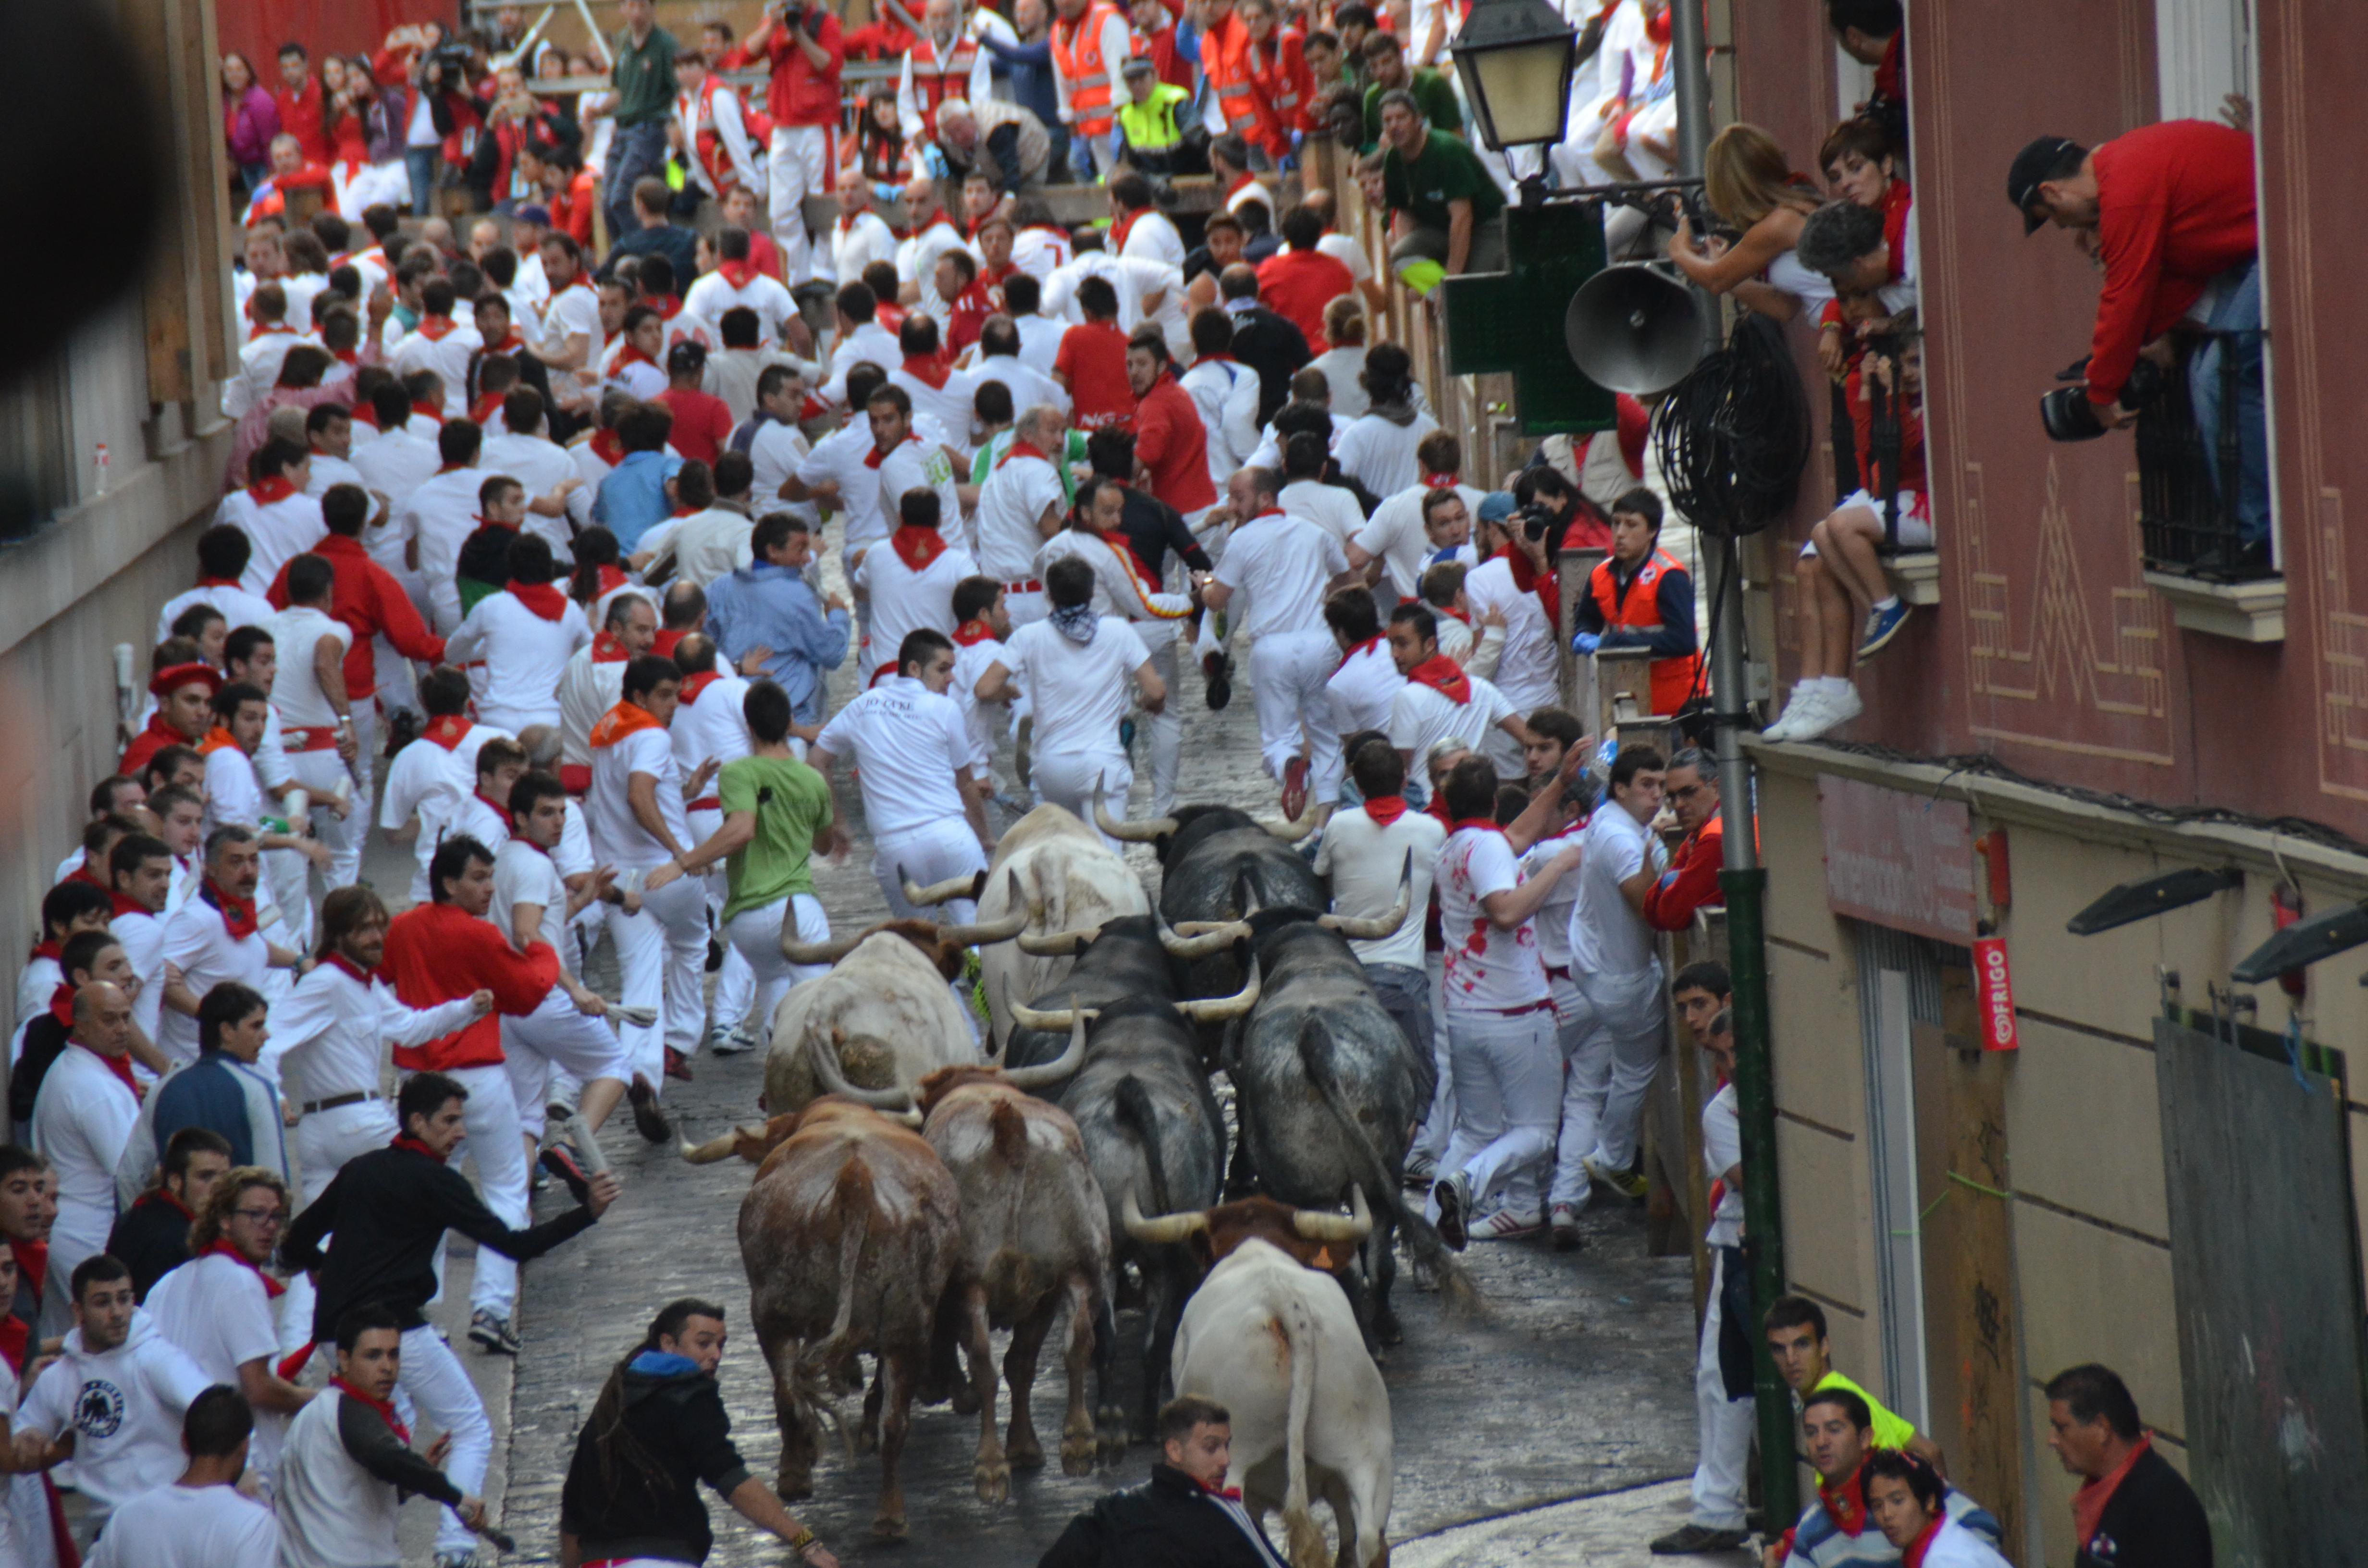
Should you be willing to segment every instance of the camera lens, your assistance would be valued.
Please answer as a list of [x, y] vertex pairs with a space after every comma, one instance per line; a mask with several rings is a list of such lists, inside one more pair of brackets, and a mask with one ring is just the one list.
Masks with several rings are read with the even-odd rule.
[[2055, 389], [2040, 398], [2040, 410], [2044, 429], [2050, 439], [2061, 442], [2086, 441], [2104, 435], [2105, 428], [2083, 385], [2077, 384]]

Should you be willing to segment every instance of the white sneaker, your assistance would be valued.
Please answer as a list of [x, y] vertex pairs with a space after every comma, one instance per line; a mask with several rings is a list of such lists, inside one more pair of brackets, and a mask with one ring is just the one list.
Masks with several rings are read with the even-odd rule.
[[1864, 704], [1855, 687], [1850, 686], [1836, 693], [1825, 694], [1812, 721], [1797, 725], [1789, 738], [1797, 742], [1817, 739], [1860, 716], [1864, 711]]
[[1804, 726], [1814, 722], [1827, 701], [1823, 688], [1811, 688], [1804, 683], [1795, 685], [1790, 699], [1777, 721], [1762, 732], [1764, 738], [1779, 741], [1790, 741], [1801, 738]]
[[1472, 1241], [1496, 1241], [1522, 1239], [1542, 1233], [1547, 1228], [1536, 1214], [1520, 1215], [1509, 1210], [1498, 1210], [1473, 1223], [1467, 1232]]

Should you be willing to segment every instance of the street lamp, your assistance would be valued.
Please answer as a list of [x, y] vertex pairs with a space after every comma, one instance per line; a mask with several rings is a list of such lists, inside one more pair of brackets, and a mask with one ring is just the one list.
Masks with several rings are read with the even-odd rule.
[[1481, 139], [1492, 151], [1524, 145], [1558, 143], [1565, 139], [1568, 98], [1576, 55], [1576, 34], [1565, 18], [1547, 0], [1477, 0], [1450, 49], [1466, 97], [1475, 116]]

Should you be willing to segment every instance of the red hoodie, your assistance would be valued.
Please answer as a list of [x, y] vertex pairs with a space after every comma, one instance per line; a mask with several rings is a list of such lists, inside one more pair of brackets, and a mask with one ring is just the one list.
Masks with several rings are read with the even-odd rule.
[[470, 915], [452, 904], [420, 903], [393, 920], [387, 932], [383, 967], [401, 1000], [415, 1010], [469, 996], [481, 988], [495, 995], [495, 1011], [453, 1033], [418, 1047], [398, 1047], [393, 1053], [396, 1067], [408, 1071], [440, 1071], [500, 1064], [503, 1061], [499, 1017], [529, 1015], [559, 982], [559, 962], [554, 949], [539, 940], [520, 955], [491, 921]]

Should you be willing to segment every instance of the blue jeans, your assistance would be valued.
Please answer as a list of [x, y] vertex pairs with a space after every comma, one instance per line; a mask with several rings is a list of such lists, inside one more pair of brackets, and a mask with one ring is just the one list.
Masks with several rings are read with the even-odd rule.
[[431, 215], [435, 176], [440, 156], [440, 147], [432, 145], [404, 148], [404, 159], [411, 188], [414, 216], [425, 217]]
[[1091, 137], [1071, 127], [1069, 131], [1067, 151], [1072, 169], [1078, 183], [1094, 184], [1100, 178], [1101, 170], [1096, 157], [1096, 145], [1099, 143], [1102, 158], [1107, 161], [1113, 153], [1115, 131], [1107, 133], [1099, 138]]
[[2215, 489], [2225, 495], [2226, 481], [2219, 472], [2223, 356], [2235, 355], [2234, 393], [2239, 466], [2235, 510], [2241, 540], [2248, 545], [2268, 541], [2270, 508], [2266, 440], [2260, 272], [2258, 258], [2221, 277], [2221, 292], [2206, 325], [2215, 335], [2190, 359], [2189, 373], [2193, 413]]
[[644, 176], [662, 176], [666, 151], [666, 126], [662, 120], [627, 127], [618, 126], [611, 142], [604, 184], [606, 198], [605, 214], [611, 241], [640, 227], [632, 201], [633, 184]]

